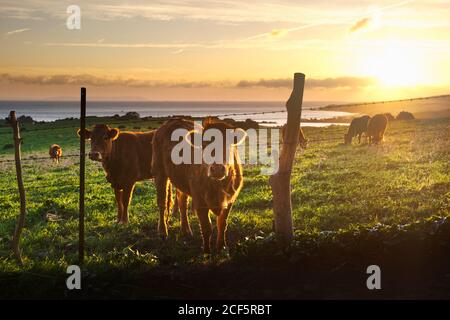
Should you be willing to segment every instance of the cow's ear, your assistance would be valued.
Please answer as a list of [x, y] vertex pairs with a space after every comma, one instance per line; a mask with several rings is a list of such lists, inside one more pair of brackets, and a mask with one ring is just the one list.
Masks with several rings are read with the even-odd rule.
[[109, 136], [111, 139], [112, 140], [116, 140], [118, 138], [120, 131], [118, 128], [114, 128], [109, 130]]
[[[91, 139], [91, 131], [90, 131], [87, 129], [85, 129], [85, 139]], [[78, 129], [77, 132], [77, 134], [80, 138], [81, 136], [81, 129]]]

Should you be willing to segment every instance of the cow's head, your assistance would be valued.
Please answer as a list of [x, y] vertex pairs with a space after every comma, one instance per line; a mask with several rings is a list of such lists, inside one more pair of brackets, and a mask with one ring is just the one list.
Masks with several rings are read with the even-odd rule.
[[[226, 122], [215, 118], [208, 117], [203, 121], [202, 142], [202, 147], [204, 151], [210, 144], [215, 142], [213, 137], [211, 140], [210, 137], [220, 133], [222, 137], [222, 147], [221, 151], [222, 156], [212, 163], [204, 164], [208, 166], [207, 171], [208, 178], [209, 177], [216, 180], [222, 180], [229, 175], [230, 168], [234, 165], [239, 165], [234, 163], [234, 157], [235, 147], [244, 142], [247, 135], [243, 129], [237, 128]], [[185, 136], [185, 140], [195, 148], [199, 147], [192, 144], [191, 141], [193, 134], [199, 133], [195, 128]], [[227, 133], [233, 133], [234, 139], [231, 141], [227, 141]], [[216, 156], [213, 151], [213, 156]]]
[[[89, 153], [89, 159], [96, 161], [100, 161], [109, 157], [111, 153], [112, 149], [112, 142], [118, 138], [120, 130], [116, 128], [111, 128], [104, 124], [100, 124], [94, 126], [92, 130], [85, 129], [85, 138], [91, 140], [91, 150]], [[81, 137], [80, 128], [77, 133]]]

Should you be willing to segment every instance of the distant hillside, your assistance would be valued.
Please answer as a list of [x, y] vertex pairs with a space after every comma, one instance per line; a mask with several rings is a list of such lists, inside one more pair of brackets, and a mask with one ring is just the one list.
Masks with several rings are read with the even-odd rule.
[[413, 113], [416, 118], [439, 118], [450, 117], [450, 95], [443, 95], [439, 96], [427, 97], [391, 101], [369, 102], [357, 103], [341, 105], [329, 105], [320, 109], [325, 110], [342, 111], [363, 114], [373, 115], [379, 113], [390, 113], [396, 116], [401, 111], [408, 111]]

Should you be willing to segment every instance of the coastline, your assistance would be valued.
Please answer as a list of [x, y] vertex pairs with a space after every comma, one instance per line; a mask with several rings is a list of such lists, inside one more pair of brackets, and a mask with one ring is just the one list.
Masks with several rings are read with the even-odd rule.
[[343, 104], [332, 104], [319, 108], [318, 110], [334, 111], [339, 112], [339, 111], [348, 112], [356, 114], [367, 114], [371, 116], [378, 113], [390, 113], [394, 116], [403, 111], [407, 111], [413, 113], [417, 119], [445, 118], [450, 117], [450, 94], [434, 96], [384, 101], [378, 101]]

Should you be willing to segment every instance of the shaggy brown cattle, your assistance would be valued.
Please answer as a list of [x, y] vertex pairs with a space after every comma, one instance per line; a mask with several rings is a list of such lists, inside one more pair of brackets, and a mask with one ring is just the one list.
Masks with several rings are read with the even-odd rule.
[[[299, 144], [301, 148], [306, 149], [308, 145], [309, 139], [305, 138], [304, 134], [301, 127], [299, 129], [299, 137], [298, 144]], [[281, 143], [283, 143], [285, 134], [286, 134], [286, 124], [284, 124], [281, 128]]]
[[[209, 214], [210, 209], [217, 217], [217, 236], [216, 247], [218, 253], [226, 243], [225, 234], [227, 226], [227, 218], [243, 184], [243, 172], [236, 146], [233, 142], [226, 146], [226, 137], [223, 142], [223, 150], [229, 150], [230, 161], [222, 161], [218, 163], [206, 164], [203, 160], [199, 163], [183, 163], [175, 164], [172, 158], [172, 151], [175, 146], [184, 142], [171, 141], [172, 133], [178, 129], [183, 129], [187, 133], [184, 137], [184, 141], [192, 145], [190, 140], [196, 130], [202, 130], [193, 121], [181, 119], [171, 119], [165, 123], [156, 131], [153, 142], [152, 172], [154, 173], [157, 192], [157, 198], [160, 214], [158, 230], [162, 237], [167, 237], [168, 232], [167, 221], [171, 203], [171, 183], [175, 186], [177, 190], [182, 192], [182, 198], [179, 202], [182, 234], [192, 234], [187, 217], [187, 196], [191, 196], [193, 209], [198, 214], [203, 240], [203, 248], [205, 253], [211, 253], [212, 229]], [[234, 127], [220, 120], [205, 119], [203, 123], [203, 134], [207, 133], [209, 129], [218, 129], [225, 137], [226, 129], [234, 130]], [[187, 145], [187, 149], [191, 151], [191, 159], [194, 152], [194, 146]], [[203, 141], [203, 149], [210, 144]], [[225, 152], [222, 157], [226, 157]], [[240, 142], [244, 141], [243, 137]]]
[[[111, 128], [103, 124], [94, 125], [92, 130], [85, 130], [85, 137], [91, 141], [91, 150], [88, 157], [92, 160], [101, 162], [106, 174], [106, 178], [114, 190], [118, 209], [118, 223], [128, 223], [128, 207], [131, 200], [132, 193], [136, 182], [152, 178], [151, 164], [152, 158], [152, 141], [155, 131], [143, 132], [121, 132], [116, 128]], [[80, 129], [77, 134], [80, 135]]]
[[59, 163], [62, 156], [62, 149], [59, 145], [55, 144], [52, 144], [49, 149], [49, 155], [53, 162]]
[[396, 120], [415, 120], [415, 119], [414, 115], [410, 112], [404, 111], [402, 111], [397, 115]]
[[367, 135], [367, 131], [368, 123], [370, 119], [370, 116], [365, 115], [365, 116], [355, 118], [352, 120], [347, 133], [344, 136], [344, 143], [347, 144], [351, 144], [352, 142], [353, 137], [359, 136], [358, 137], [358, 143], [361, 143], [361, 137], [363, 133]]
[[388, 121], [386, 115], [382, 114], [377, 114], [370, 119], [368, 125], [367, 133], [369, 138], [369, 144], [375, 143], [376, 144], [384, 140], [384, 134], [386, 130]]

